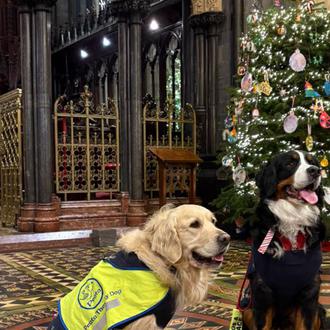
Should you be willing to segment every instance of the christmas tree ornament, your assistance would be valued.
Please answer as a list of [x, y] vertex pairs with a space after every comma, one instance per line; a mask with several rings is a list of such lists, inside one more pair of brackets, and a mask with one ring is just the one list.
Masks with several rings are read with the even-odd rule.
[[242, 165], [239, 163], [237, 167], [233, 170], [233, 180], [236, 186], [240, 185], [244, 183], [246, 179], [246, 172]]
[[287, 32], [287, 30], [284, 24], [282, 23], [281, 23], [277, 26], [276, 31], [279, 36], [284, 36]]
[[235, 114], [236, 116], [240, 116], [241, 115], [243, 111], [244, 105], [245, 100], [243, 99], [239, 100], [238, 103], [236, 100], [235, 102]]
[[320, 97], [320, 94], [314, 90], [312, 84], [307, 81], [306, 80], [305, 87], [305, 97], [310, 98], [316, 98]]
[[274, 6], [277, 7], [281, 7], [281, 0], [274, 0]]
[[320, 125], [322, 128], [329, 129], [330, 127], [330, 116], [324, 111], [323, 111], [320, 116]]
[[295, 19], [296, 22], [299, 23], [301, 22], [301, 16], [300, 12], [298, 12]]
[[251, 91], [252, 90], [253, 82], [252, 74], [248, 72], [244, 75], [244, 76], [241, 81], [241, 87], [242, 91], [247, 92]]
[[284, 131], [289, 134], [295, 132], [298, 126], [298, 117], [295, 115], [293, 110], [291, 110], [289, 114], [285, 119], [283, 125]]
[[310, 121], [308, 118], [308, 126], [307, 124], [308, 135], [305, 141], [306, 145], [307, 152], [308, 150], [309, 152], [313, 150], [314, 141], [312, 136], [311, 135], [311, 128]]
[[227, 137], [230, 133], [229, 129], [224, 129], [222, 133], [222, 139], [223, 141], [227, 141]]
[[315, 116], [318, 112], [323, 112], [324, 110], [323, 102], [322, 99], [315, 99], [312, 106], [311, 107], [311, 108], [314, 112]]
[[267, 96], [269, 96], [270, 95], [272, 91], [272, 87], [270, 86], [269, 81], [268, 73], [269, 72], [265, 71], [264, 76], [264, 82], [260, 83], [258, 87], [258, 90], [261, 90], [259, 91]]
[[237, 117], [235, 116], [230, 116], [229, 113], [225, 119], [225, 129], [222, 136], [223, 140], [226, 141], [226, 139], [229, 143], [233, 143], [236, 142], [237, 138], [237, 136], [236, 138], [237, 132], [235, 126], [237, 122]]
[[253, 13], [247, 16], [247, 22], [250, 24], [256, 24], [258, 22], [259, 18], [258, 14], [257, 12], [253, 12]]
[[229, 134], [227, 139], [229, 143], [233, 143], [237, 141], [237, 132], [235, 127], [233, 127], [233, 128], [230, 132], [230, 134]]
[[327, 170], [323, 169], [321, 171], [321, 177], [324, 178], [328, 178]]
[[296, 71], [294, 72], [299, 72], [304, 71], [304, 70], [306, 66], [306, 60], [305, 56], [301, 53], [299, 49], [296, 49], [294, 53], [291, 56], [289, 62], [289, 64], [292, 70]]
[[311, 13], [315, 4], [315, 1], [313, 0], [304, 0], [302, 3], [302, 5], [303, 9], [309, 12], [310, 13]]
[[224, 156], [222, 159], [222, 165], [225, 167], [231, 167], [233, 163], [233, 159], [232, 158], [228, 156]]
[[321, 161], [320, 160], [320, 165], [324, 168], [328, 167], [329, 163], [329, 162], [325, 154], [324, 155]]
[[260, 85], [261, 84], [256, 83], [254, 85], [253, 83], [252, 93], [255, 94], [261, 94]]
[[243, 51], [244, 52], [245, 52], [247, 43], [247, 37], [246, 39], [245, 37], [241, 39], [240, 47]]
[[321, 55], [317, 56], [313, 56], [312, 61], [311, 59], [312, 64], [316, 65], [317, 66], [322, 64], [323, 62], [323, 56]]
[[240, 76], [244, 76], [246, 73], [246, 69], [244, 65], [239, 65], [237, 70], [237, 74]]
[[252, 112], [252, 117], [255, 119], [259, 117], [260, 115], [259, 109], [258, 108], [254, 108]]
[[325, 92], [326, 96], [330, 96], [330, 74], [326, 74], [325, 76], [325, 80], [326, 80], [323, 87]]
[[249, 40], [246, 45], [246, 49], [248, 52], [255, 53], [256, 51], [256, 47], [254, 43], [252, 42], [254, 41]]
[[286, 96], [287, 92], [286, 90], [282, 88], [279, 93], [282, 98]]

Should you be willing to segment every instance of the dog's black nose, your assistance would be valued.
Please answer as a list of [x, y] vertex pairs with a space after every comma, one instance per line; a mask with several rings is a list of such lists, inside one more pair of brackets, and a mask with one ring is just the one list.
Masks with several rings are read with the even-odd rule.
[[218, 237], [218, 243], [224, 245], [222, 244], [226, 244], [229, 243], [230, 239], [231, 238], [229, 234], [225, 233], [226, 234], [220, 234]]
[[321, 169], [315, 166], [310, 166], [307, 170], [307, 172], [310, 177], [314, 179], [320, 176], [321, 174]]

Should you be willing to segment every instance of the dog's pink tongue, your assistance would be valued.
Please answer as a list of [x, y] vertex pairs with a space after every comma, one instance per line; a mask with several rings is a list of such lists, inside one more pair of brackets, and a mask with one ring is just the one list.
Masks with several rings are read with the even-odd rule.
[[318, 202], [318, 198], [317, 194], [313, 191], [306, 190], [302, 190], [300, 191], [299, 192], [299, 196], [308, 203], [311, 204], [316, 204]]
[[223, 262], [224, 258], [224, 256], [223, 255], [219, 255], [212, 258], [212, 259], [217, 262]]

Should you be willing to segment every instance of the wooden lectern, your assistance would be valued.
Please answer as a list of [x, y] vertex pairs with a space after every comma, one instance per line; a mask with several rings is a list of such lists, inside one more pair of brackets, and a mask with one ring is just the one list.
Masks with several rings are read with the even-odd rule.
[[185, 149], [154, 148], [151, 147], [150, 150], [156, 157], [158, 161], [159, 167], [159, 202], [160, 206], [166, 205], [166, 166], [169, 165], [183, 166], [185, 167], [190, 166], [190, 176], [189, 199], [189, 203], [195, 203], [196, 195], [196, 168], [197, 164], [203, 161], [195, 154], [192, 151]]

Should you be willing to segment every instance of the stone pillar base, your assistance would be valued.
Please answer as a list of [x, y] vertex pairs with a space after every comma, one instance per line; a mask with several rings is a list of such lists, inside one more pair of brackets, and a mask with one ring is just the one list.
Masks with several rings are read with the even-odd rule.
[[139, 226], [143, 225], [146, 221], [148, 215], [146, 211], [146, 202], [143, 200], [131, 200], [129, 203], [127, 217], [127, 226], [131, 227], [135, 226]]
[[52, 203], [38, 204], [37, 205], [35, 213], [34, 231], [39, 233], [44, 232], [55, 232], [60, 230], [59, 211], [60, 204], [56, 198], [53, 198]]
[[18, 224], [18, 231], [23, 232], [33, 232], [34, 230], [34, 224], [35, 214], [36, 204], [34, 203], [24, 203], [20, 210], [20, 217], [19, 215], [17, 226]]

